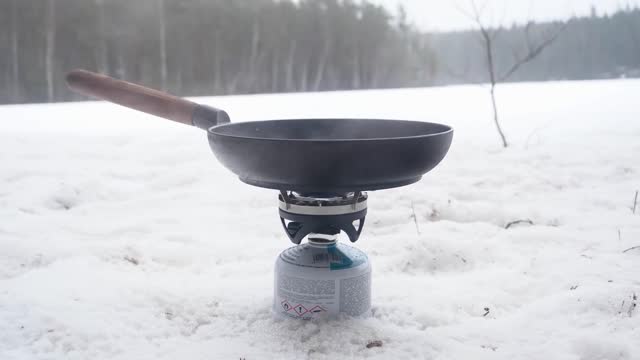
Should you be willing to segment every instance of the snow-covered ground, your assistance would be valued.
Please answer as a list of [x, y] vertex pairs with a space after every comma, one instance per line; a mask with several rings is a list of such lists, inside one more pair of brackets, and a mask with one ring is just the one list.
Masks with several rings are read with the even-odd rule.
[[[15, 106], [0, 107], [0, 359], [336, 359], [368, 357], [390, 359], [640, 359], [640, 308], [633, 296], [640, 296], [640, 249], [622, 251], [640, 244], [640, 205], [632, 215], [633, 196], [640, 186], [640, 80], [515, 84], [498, 87], [502, 124], [513, 147], [502, 149], [492, 123], [487, 89], [479, 86], [289, 95], [246, 96], [198, 99], [229, 111], [233, 121], [275, 118], [316, 117], [364, 117], [414, 119], [447, 123], [455, 127], [453, 146], [444, 161], [416, 185], [370, 193], [368, 221], [357, 246], [368, 253], [373, 266], [373, 309], [370, 317], [316, 323], [274, 318], [271, 313], [272, 273], [277, 254], [290, 245], [277, 218], [277, 192], [243, 185], [211, 155], [203, 132], [103, 103]], [[505, 227], [509, 222], [526, 219], [533, 223]], [[365, 347], [372, 340], [382, 340], [383, 347]]]

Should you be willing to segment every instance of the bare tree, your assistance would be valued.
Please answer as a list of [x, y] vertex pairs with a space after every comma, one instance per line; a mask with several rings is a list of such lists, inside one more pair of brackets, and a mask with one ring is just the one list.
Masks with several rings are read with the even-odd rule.
[[47, 3], [47, 25], [46, 29], [47, 33], [46, 38], [46, 72], [47, 94], [47, 98], [49, 102], [54, 102], [54, 70], [55, 52], [56, 30], [56, 19], [55, 8], [56, 4], [55, 0], [49, 0]]
[[525, 28], [525, 38], [526, 50], [524, 54], [519, 54], [515, 51], [513, 62], [504, 73], [499, 74], [495, 64], [494, 49], [496, 39], [502, 30], [503, 26], [495, 26], [491, 27], [483, 22], [482, 16], [486, 3], [479, 7], [476, 4], [475, 0], [470, 0], [471, 6], [471, 12], [460, 10], [473, 21], [478, 28], [481, 36], [482, 44], [486, 57], [487, 72], [489, 77], [490, 87], [490, 92], [494, 118], [494, 123], [501, 139], [503, 147], [508, 147], [508, 143], [499, 121], [498, 110], [495, 93], [495, 89], [497, 84], [506, 80], [518, 70], [523, 65], [533, 60], [542, 53], [545, 48], [552, 44], [566, 27], [565, 23], [544, 34], [542, 40], [536, 43], [532, 41], [530, 34], [531, 22]]
[[294, 80], [294, 76], [295, 58], [297, 42], [293, 37], [290, 41], [288, 56], [286, 64], [285, 81], [285, 91], [290, 92], [295, 90]]
[[250, 92], [256, 91], [257, 86], [256, 82], [258, 77], [257, 75], [259, 60], [261, 57], [260, 50], [261, 36], [261, 32], [259, 20], [257, 16], [252, 19], [253, 21], [251, 35], [250, 49], [250, 53], [248, 63], [248, 68], [246, 78], [248, 88]]
[[162, 90], [167, 91], [167, 78], [168, 74], [167, 65], [167, 51], [166, 47], [167, 43], [166, 38], [166, 18], [165, 5], [164, 0], [158, 0], [158, 5], [159, 29], [159, 40], [160, 56], [161, 66], [160, 70], [161, 80], [161, 86]]
[[330, 24], [325, 24], [324, 32], [325, 32], [322, 51], [320, 56], [318, 60], [317, 71], [316, 71], [312, 89], [314, 91], [319, 91], [325, 72], [326, 67], [328, 60], [331, 47], [331, 38], [329, 33], [329, 29]]
[[17, 103], [20, 99], [20, 79], [19, 75], [20, 69], [20, 65], [18, 51], [19, 51], [18, 44], [18, 19], [17, 4], [19, 0], [12, 0], [11, 9], [11, 43], [12, 65], [12, 81], [13, 87], [12, 100]]
[[96, 62], [98, 71], [104, 73], [109, 73], [107, 54], [106, 34], [105, 17], [105, 5], [103, 0], [95, 0], [95, 4], [97, 13], [97, 24], [98, 36], [96, 48]]

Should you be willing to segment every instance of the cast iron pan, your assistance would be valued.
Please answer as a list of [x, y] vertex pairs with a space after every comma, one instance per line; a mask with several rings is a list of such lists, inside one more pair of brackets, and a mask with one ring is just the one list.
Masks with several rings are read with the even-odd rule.
[[158, 91], [83, 70], [74, 70], [67, 75], [67, 82], [74, 91], [206, 130], [210, 146], [219, 161], [238, 176], [243, 182], [260, 187], [308, 193], [342, 193], [352, 191], [375, 190], [401, 186], [416, 182], [442, 160], [450, 147], [453, 131], [449, 126], [433, 123], [413, 121], [366, 119], [300, 119], [257, 121], [237, 123], [229, 123], [229, 117], [224, 111], [172, 96]]

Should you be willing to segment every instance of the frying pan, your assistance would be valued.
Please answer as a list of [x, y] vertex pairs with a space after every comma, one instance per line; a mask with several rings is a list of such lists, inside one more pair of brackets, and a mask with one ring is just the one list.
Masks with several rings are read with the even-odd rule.
[[354, 191], [375, 190], [402, 186], [416, 182], [442, 160], [450, 147], [453, 131], [451, 127], [441, 124], [415, 121], [368, 119], [299, 119], [256, 121], [236, 123], [230, 123], [228, 114], [222, 110], [199, 104], [155, 90], [83, 70], [74, 70], [67, 75], [67, 83], [74, 91], [185, 124], [198, 127], [206, 131], [211, 149], [220, 162], [239, 177], [243, 182], [260, 187], [305, 193], [342, 193]]

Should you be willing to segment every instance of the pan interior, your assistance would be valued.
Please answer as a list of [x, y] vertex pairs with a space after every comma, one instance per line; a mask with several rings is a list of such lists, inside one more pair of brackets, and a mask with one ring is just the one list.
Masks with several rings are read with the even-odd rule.
[[293, 119], [291, 120], [275, 120], [232, 123], [218, 126], [210, 130], [212, 133], [227, 136], [249, 138], [299, 140], [356, 140], [402, 138], [440, 134], [451, 131], [450, 127], [441, 124], [415, 121], [367, 119]]

